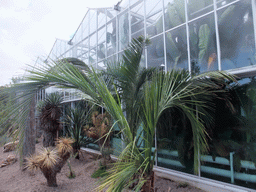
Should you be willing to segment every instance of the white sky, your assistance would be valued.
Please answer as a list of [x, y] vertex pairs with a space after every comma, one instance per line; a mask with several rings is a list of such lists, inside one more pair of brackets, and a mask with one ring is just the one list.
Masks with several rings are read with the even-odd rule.
[[39, 56], [43, 57], [48, 55], [53, 45], [56, 38], [68, 40], [70, 39], [78, 27], [84, 16], [87, 10], [87, 7], [93, 8], [102, 7], [111, 7], [119, 1], [117, 0], [0, 0], [0, 86], [7, 84], [11, 81], [11, 78], [19, 75], [24, 74], [24, 70], [28, 64], [33, 65], [37, 57]]

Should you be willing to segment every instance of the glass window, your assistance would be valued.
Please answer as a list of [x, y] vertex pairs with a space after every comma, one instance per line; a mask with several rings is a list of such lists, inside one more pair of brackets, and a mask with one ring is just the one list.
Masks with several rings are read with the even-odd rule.
[[230, 3], [234, 2], [236, 0], [218, 0], [217, 3], [217, 8], [224, 6], [225, 6]]
[[147, 59], [148, 67], [159, 67], [159, 68], [163, 66], [165, 62], [164, 61], [164, 52], [163, 39], [163, 35], [160, 35], [156, 37], [150, 39], [151, 43], [147, 48]]
[[113, 17], [114, 19], [117, 14], [117, 11], [112, 9], [105, 9], [106, 14], [107, 18], [107, 22], [113, 19]]
[[123, 55], [124, 51], [122, 51], [118, 53], [118, 60], [120, 63], [123, 59]]
[[110, 22], [107, 26], [106, 42], [107, 44], [107, 56], [110, 56], [114, 54], [115, 52], [116, 54], [116, 20], [115, 18], [110, 21]]
[[89, 29], [88, 25], [89, 27], [89, 17], [87, 13], [87, 15], [82, 22], [81, 29], [82, 27], [82, 37], [84, 38], [88, 37]]
[[98, 29], [99, 29], [105, 25], [106, 21], [105, 9], [99, 9], [97, 10], [98, 20]]
[[144, 48], [141, 58], [140, 63], [140, 67], [145, 67], [146, 69], [146, 61], [145, 54], [145, 50]]
[[192, 129], [190, 124], [188, 120], [185, 116], [179, 109], [174, 108], [170, 108], [165, 110], [161, 116], [158, 123], [157, 128], [157, 166], [159, 166], [176, 170], [193, 174], [194, 159], [193, 136]]
[[209, 15], [201, 18], [200, 18], [193, 22], [189, 23], [190, 43], [191, 68], [192, 72], [192, 73], [197, 74], [207, 71], [217, 70], [218, 68], [217, 54], [216, 41], [215, 24], [214, 17], [213, 13]]
[[115, 63], [117, 60], [117, 55], [115, 54], [107, 58], [107, 64], [115, 64]]
[[164, 1], [165, 7], [165, 29], [167, 30], [182, 24], [183, 23], [185, 23], [185, 4], [184, 0], [166, 0]]
[[122, 50], [126, 48], [129, 42], [129, 26], [128, 13], [127, 11], [121, 15], [118, 19], [119, 23], [119, 50]]
[[105, 58], [106, 50], [106, 30], [104, 26], [102, 29], [98, 31], [98, 46], [97, 51], [98, 59], [101, 60], [99, 59], [103, 59]]
[[98, 62], [97, 67], [98, 70], [102, 70], [106, 69], [105, 62], [107, 61], [104, 60], [102, 60]]
[[167, 69], [169, 70], [175, 67], [178, 68], [187, 69], [188, 67], [187, 45], [187, 40], [186, 29], [185, 25], [174, 30], [172, 30], [166, 33], [166, 44], [167, 64]]
[[209, 11], [213, 11], [214, 7], [213, 4], [213, 0], [187, 0], [188, 6], [188, 18], [189, 20], [193, 19], [202, 15], [211, 12]]
[[91, 16], [89, 18], [90, 22], [89, 20], [90, 26], [90, 34], [91, 34], [96, 31], [97, 24], [96, 20], [97, 21], [96, 19], [97, 13], [95, 10], [90, 10], [89, 16]]
[[215, 100], [215, 105], [214, 118], [211, 124], [207, 126], [207, 131], [211, 139], [209, 141], [209, 153], [201, 156], [202, 165], [201, 168], [201, 174], [202, 176], [243, 186], [256, 189], [256, 183], [255, 179], [256, 175], [256, 169], [255, 165], [256, 161], [256, 120], [255, 116], [256, 110], [256, 80], [254, 76], [250, 78], [245, 78], [238, 81], [239, 85], [233, 86], [228, 90], [228, 100], [222, 98], [227, 98], [227, 95], [219, 94], [220, 98]]
[[218, 16], [218, 25], [220, 42], [221, 54], [221, 69], [224, 70], [238, 68], [251, 65], [255, 65], [255, 43], [253, 23], [252, 10], [251, 4], [246, 1], [241, 1], [236, 3], [222, 9], [217, 12]]
[[144, 37], [144, 4], [145, 3], [141, 2], [130, 10], [130, 14], [131, 28], [131, 38], [136, 38], [143, 35]]
[[89, 61], [88, 54], [88, 52], [83, 54], [83, 58], [82, 59], [84, 63], [88, 65]]
[[162, 17], [163, 13], [162, 9], [163, 7], [162, 0], [157, 0], [155, 1], [147, 1], [146, 4], [146, 17], [147, 29], [146, 29], [148, 37], [149, 36], [154, 36], [162, 32], [163, 32], [163, 21]]

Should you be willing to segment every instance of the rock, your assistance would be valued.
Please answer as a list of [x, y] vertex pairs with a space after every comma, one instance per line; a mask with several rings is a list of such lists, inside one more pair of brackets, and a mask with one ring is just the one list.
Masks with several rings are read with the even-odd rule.
[[16, 142], [10, 142], [4, 145], [3, 150], [3, 152], [7, 152], [15, 150], [16, 146], [18, 145], [19, 141], [14, 141]]
[[17, 158], [13, 155], [8, 155], [8, 156], [5, 160], [1, 162], [0, 167], [1, 168], [2, 167], [6, 167], [4, 166], [10, 165], [16, 162], [17, 160]]

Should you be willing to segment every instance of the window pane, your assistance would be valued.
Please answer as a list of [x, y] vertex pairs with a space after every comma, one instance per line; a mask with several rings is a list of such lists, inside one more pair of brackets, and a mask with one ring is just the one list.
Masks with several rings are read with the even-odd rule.
[[102, 70], [106, 69], [105, 62], [107, 61], [104, 60], [102, 60], [98, 62], [97, 67], [98, 70]]
[[215, 15], [211, 14], [209, 15], [201, 18], [189, 23], [190, 43], [191, 66], [192, 73], [198, 74], [207, 71], [217, 70], [218, 68], [217, 54], [216, 41], [216, 37], [214, 21], [214, 16]]
[[118, 17], [120, 18], [118, 18], [119, 22], [119, 50], [122, 50], [126, 48], [129, 42], [129, 27], [128, 12], [126, 11], [125, 13]]
[[103, 59], [105, 58], [106, 46], [106, 30], [104, 26], [102, 29], [98, 31], [98, 46], [97, 51], [98, 59], [101, 60], [99, 59]]
[[146, 4], [146, 11], [147, 29], [147, 35], [149, 36], [153, 36], [158, 34], [162, 32], [163, 32], [163, 28], [162, 9], [163, 5], [162, 4], [162, 0], [158, 0], [154, 1], [147, 1]]
[[225, 6], [230, 3], [234, 2], [236, 0], [220, 0], [218, 1], [217, 2], [217, 6], [218, 8], [224, 6]]
[[114, 18], [115, 19], [111, 20], [112, 22], [107, 25], [107, 35], [106, 39], [107, 47], [107, 56], [109, 56], [113, 55], [116, 51], [116, 19]]
[[187, 0], [188, 4], [188, 16], [189, 20], [193, 19], [207, 13], [211, 11], [213, 11], [214, 7], [213, 4], [213, 0]]
[[253, 24], [252, 11], [251, 4], [244, 1], [239, 2], [231, 5], [225, 8], [218, 11], [218, 25], [220, 41], [221, 53], [221, 60], [222, 70], [226, 70], [231, 69], [238, 68], [251, 65], [255, 65], [255, 59], [254, 55], [255, 51], [255, 44]]
[[188, 67], [187, 47], [187, 41], [186, 30], [185, 26], [183, 26], [171, 31], [170, 31], [166, 33], [166, 43], [167, 63], [167, 69], [169, 70], [175, 67], [178, 68], [187, 69]]
[[165, 29], [167, 30], [177, 26], [180, 25], [185, 22], [185, 11], [184, 0], [166, 0], [164, 1], [165, 5]]
[[[214, 118], [210, 126], [207, 126], [207, 131], [211, 139], [209, 141], [209, 153], [201, 156], [202, 165], [201, 168], [201, 176], [210, 178], [251, 188], [256, 189], [255, 181], [256, 173], [255, 163], [256, 149], [256, 120], [255, 116], [256, 110], [256, 84], [255, 77], [250, 78], [245, 78], [239, 81], [239, 86], [233, 86], [228, 91], [232, 99], [228, 100], [219, 98], [215, 100], [215, 104], [216, 108], [214, 114]], [[234, 171], [233, 175], [235, 180], [231, 179], [232, 171], [231, 173], [232, 167]], [[231, 163], [233, 158], [233, 164]]]
[[147, 57], [148, 67], [161, 67], [161, 65], [164, 65], [164, 52], [163, 39], [163, 35], [160, 35], [154, 38], [150, 39], [151, 43], [147, 48]]
[[96, 19], [97, 13], [95, 10], [90, 10], [89, 16], [91, 17], [89, 17], [90, 21], [90, 34], [96, 31], [97, 24], [96, 20], [97, 21]]
[[143, 35], [144, 37], [144, 3], [142, 2], [138, 4], [138, 5], [131, 9], [130, 16], [131, 14], [131, 19], [130, 17], [131, 23], [131, 36], [132, 38], [136, 38]]
[[180, 171], [192, 174], [194, 173], [193, 168], [194, 164], [193, 141], [193, 135], [191, 126], [188, 119], [184, 115], [180, 110], [173, 108], [168, 108], [161, 116], [157, 128], [157, 165], [163, 167]]

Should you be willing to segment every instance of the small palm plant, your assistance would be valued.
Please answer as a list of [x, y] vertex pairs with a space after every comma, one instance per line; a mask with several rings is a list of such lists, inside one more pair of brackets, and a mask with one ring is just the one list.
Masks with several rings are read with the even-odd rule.
[[39, 111], [39, 113], [40, 125], [43, 131], [43, 145], [44, 147], [55, 146], [55, 140], [57, 137], [57, 133], [61, 128], [60, 118], [62, 113], [61, 106], [61, 104], [63, 100], [60, 94], [56, 92], [57, 93], [51, 93], [48, 97], [47, 95], [46, 99], [39, 103], [37, 107]]
[[56, 148], [51, 149], [49, 148], [43, 148], [43, 150], [38, 154], [40, 155], [34, 155], [28, 158], [27, 161], [27, 165], [28, 169], [32, 171], [40, 169], [41, 171], [44, 175], [47, 180], [47, 182], [48, 186], [52, 187], [56, 187], [57, 185], [56, 177], [58, 172], [60, 172], [62, 168], [69, 158], [73, 150], [72, 146], [73, 140], [69, 138], [61, 138], [57, 140], [57, 144]]
[[84, 131], [83, 130], [89, 118], [91, 107], [87, 107], [83, 105], [83, 102], [81, 102], [73, 108], [69, 108], [68, 107], [67, 112], [64, 118], [65, 123], [67, 126], [68, 127], [67, 130], [70, 137], [73, 138], [74, 142], [72, 146], [73, 146], [73, 154], [76, 154], [76, 159], [79, 159], [79, 152], [82, 144], [85, 144], [89, 142], [89, 139], [85, 137]]

